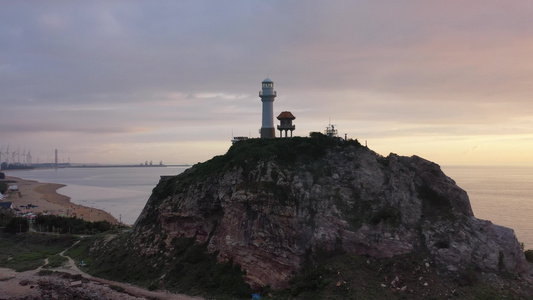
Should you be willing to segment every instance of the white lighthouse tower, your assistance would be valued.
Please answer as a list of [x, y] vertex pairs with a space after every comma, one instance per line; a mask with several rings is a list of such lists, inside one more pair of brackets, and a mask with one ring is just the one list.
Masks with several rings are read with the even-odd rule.
[[273, 111], [273, 103], [275, 99], [276, 95], [276, 91], [274, 91], [274, 84], [272, 80], [267, 77], [262, 83], [262, 91], [259, 92], [259, 95], [263, 104], [262, 107], [262, 126], [260, 132], [260, 138], [275, 138], [274, 118]]

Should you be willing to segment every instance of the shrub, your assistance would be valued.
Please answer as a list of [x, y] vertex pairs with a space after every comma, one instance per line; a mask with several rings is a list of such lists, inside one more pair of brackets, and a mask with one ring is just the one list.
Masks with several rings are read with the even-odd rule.
[[53, 228], [57, 230], [61, 233], [83, 234], [90, 233], [95, 233], [104, 232], [113, 228], [110, 223], [106, 221], [90, 222], [79, 219], [75, 217], [64, 217], [52, 215], [39, 215], [35, 220], [35, 224], [38, 229], [49, 230]]
[[12, 218], [6, 226], [4, 230], [7, 233], [14, 233], [25, 232], [29, 229], [29, 224], [27, 219], [23, 217], [14, 217], [16, 218]]
[[0, 182], [0, 191], [2, 194], [6, 192], [8, 188], [8, 185], [4, 182]]
[[110, 285], [110, 288], [118, 292], [123, 293], [125, 292], [125, 290], [122, 286], [114, 285]]
[[11, 219], [15, 217], [15, 215], [13, 211], [9, 209], [1, 208], [0, 209], [0, 226], [4, 226], [8, 223], [9, 223]]
[[443, 239], [439, 240], [439, 241], [435, 243], [435, 245], [438, 249], [449, 248], [450, 244], [448, 239]]
[[456, 279], [457, 283], [461, 286], [471, 286], [475, 285], [478, 281], [479, 279], [478, 272], [472, 267], [468, 267], [468, 268], [462, 271]]
[[498, 265], [500, 272], [505, 267], [504, 260], [504, 254], [501, 250], [499, 253], [498, 264]]
[[529, 262], [533, 263], [533, 250], [529, 249], [524, 252], [526, 260]]
[[48, 264], [43, 267], [47, 268], [56, 268], [60, 267], [68, 261], [68, 258], [65, 257], [58, 254], [48, 257]]

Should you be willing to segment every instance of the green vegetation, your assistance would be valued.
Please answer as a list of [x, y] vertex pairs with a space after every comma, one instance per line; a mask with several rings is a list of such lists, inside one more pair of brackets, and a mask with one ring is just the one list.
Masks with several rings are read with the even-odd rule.
[[39, 216], [34, 220], [33, 228], [58, 233], [66, 233], [63, 235], [53, 235], [28, 232], [30, 224], [26, 218], [16, 217], [11, 218], [9, 222], [4, 229], [4, 233], [0, 233], [0, 266], [14, 269], [20, 271], [31, 270], [43, 265], [47, 257], [48, 259], [47, 268], [54, 268], [59, 267], [66, 262], [66, 258], [57, 254], [71, 246], [78, 238], [67, 234], [92, 233], [100, 232], [109, 230], [112, 225], [108, 222], [89, 222], [74, 218], [69, 218], [54, 216]]
[[172, 249], [168, 256], [163, 256], [157, 251], [151, 255], [141, 254], [134, 244], [131, 232], [124, 232], [113, 236], [102, 234], [85, 239], [65, 253], [72, 257], [78, 263], [85, 262], [84, 270], [94, 276], [132, 283], [152, 290], [157, 289], [165, 289], [191, 295], [208, 295], [217, 299], [232, 298], [248, 298], [251, 294], [250, 287], [243, 282], [242, 275], [244, 274], [239, 265], [235, 265], [231, 260], [218, 264], [215, 254], [206, 253], [206, 245], [196, 245], [193, 238], [175, 238], [170, 246]]
[[261, 299], [313, 300], [332, 299], [462, 299], [470, 300], [479, 299], [528, 299], [527, 290], [522, 290], [515, 279], [503, 279], [499, 282], [491, 282], [487, 280], [480, 280], [480, 274], [471, 268], [463, 271], [458, 274], [444, 274], [435, 269], [431, 264], [427, 267], [425, 257], [414, 254], [402, 255], [386, 259], [375, 259], [364, 256], [342, 254], [319, 260], [312, 264], [307, 266], [302, 273], [292, 278], [290, 289], [274, 291], [267, 287], [261, 293]]
[[6, 226], [15, 216], [14, 212], [12, 210], [3, 208], [0, 208], [0, 226]]
[[389, 207], [382, 207], [382, 208], [375, 213], [376, 214], [371, 215], [369, 222], [371, 224], [376, 225], [382, 222], [393, 226], [397, 226], [402, 223], [401, 222], [401, 216], [400, 212], [396, 209]]
[[52, 215], [39, 215], [35, 220], [34, 228], [38, 231], [43, 232], [50, 232], [68, 234], [88, 234], [104, 232], [112, 229], [112, 225], [106, 221], [91, 222], [81, 219], [74, 217], [64, 217]]
[[529, 249], [524, 252], [526, 260], [529, 262], [533, 263], [533, 250]]
[[273, 161], [285, 165], [289, 165], [297, 163], [306, 163], [317, 159], [326, 155], [328, 148], [335, 147], [362, 147], [357, 140], [353, 140], [341, 141], [337, 139], [328, 138], [324, 135], [319, 133], [315, 133], [312, 138], [295, 137], [288, 139], [251, 139], [238, 142], [232, 145], [225, 155], [217, 156], [205, 162], [195, 165], [190, 171], [178, 175], [178, 189], [185, 188], [190, 184], [234, 168], [239, 168], [243, 169], [246, 175], [249, 168], [257, 166], [262, 161]]
[[58, 268], [65, 264], [67, 261], [68, 263], [68, 258], [65, 257], [58, 254], [48, 257], [48, 264], [47, 264], [43, 267], [48, 268]]
[[118, 292], [125, 293], [125, 289], [121, 286], [115, 285], [110, 285], [109, 287], [114, 290]]
[[[66, 217], [51, 215], [38, 215], [33, 222], [32, 227], [35, 231], [42, 232], [49, 232], [61, 234], [90, 234], [99, 233], [111, 230], [113, 227], [110, 222], [105, 221], [91, 222], [76, 218], [77, 217]], [[15, 234], [16, 233], [26, 232], [30, 229], [30, 224], [27, 218], [23, 217], [16, 217], [9, 211], [2, 209], [0, 212], [0, 224], [6, 224], [3, 232]]]
[[52, 275], [56, 273], [56, 271], [49, 270], [45, 269], [41, 269], [37, 274], [40, 276], [48, 276]]
[[[317, 132], [312, 134], [310, 138], [298, 137], [283, 139], [251, 139], [237, 142], [230, 147], [226, 154], [214, 157], [206, 162], [199, 163], [182, 173], [168, 180], [161, 182], [153, 189], [150, 204], [156, 207], [169, 197], [182, 193], [186, 193], [190, 187], [201, 184], [209, 187], [210, 179], [229, 170], [243, 170], [243, 174], [252, 174], [251, 168], [256, 168], [263, 162], [271, 161], [286, 166], [297, 164], [307, 164], [327, 154], [327, 150], [333, 147], [341, 148], [348, 147], [365, 148], [356, 140], [341, 140], [328, 137]], [[266, 192], [272, 194], [277, 199], [283, 202], [288, 200], [284, 191], [280, 191], [281, 187], [271, 183], [261, 183]], [[157, 217], [156, 213], [147, 211], [145, 217], [141, 221], [140, 225], [147, 224], [153, 224]], [[324, 166], [315, 169], [315, 177], [321, 176], [324, 172]], [[274, 179], [279, 175], [274, 171], [271, 175]], [[248, 178], [252, 182], [256, 178]], [[174, 206], [180, 203], [175, 201]], [[261, 170], [266, 172], [266, 167]]]
[[55, 256], [73, 244], [78, 238], [71, 236], [62, 236], [38, 234], [32, 233], [16, 234], [16, 235], [4, 233], [0, 235], [0, 266], [10, 268], [19, 271], [33, 270], [43, 265], [46, 258], [51, 259], [51, 263], [55, 265], [59, 264], [61, 260]]
[[4, 194], [4, 192], [5, 194], [8, 188], [8, 185], [4, 182], [2, 182], [4, 181], [0, 182], [0, 193]]
[[4, 227], [4, 232], [13, 234], [16, 233], [21, 233], [26, 232], [29, 228], [29, 223], [27, 219], [23, 217], [14, 217], [10, 219], [9, 220], [5, 228]]
[[420, 186], [416, 186], [417, 192], [422, 200], [423, 198], [422, 209], [423, 215], [427, 218], [431, 220], [442, 219], [454, 219], [454, 215], [452, 214], [453, 208], [451, 203], [449, 199], [433, 189], [427, 184], [424, 184]]
[[[438, 272], [432, 265], [428, 266], [424, 257], [413, 254], [397, 256], [389, 259], [375, 259], [364, 256], [328, 253], [318, 253], [308, 259], [301, 274], [296, 275], [291, 281], [291, 287], [285, 290], [273, 290], [267, 286], [260, 291], [262, 299], [435, 299], [525, 299], [524, 292], [515, 282], [520, 279], [503, 277], [497, 282], [481, 279], [481, 275], [472, 267], [452, 276]], [[194, 239], [174, 239], [171, 246], [174, 250], [170, 256], [134, 254], [131, 232], [118, 233], [114, 231], [114, 235], [104, 234], [95, 235], [82, 240], [79, 244], [71, 248], [67, 254], [75, 258], [79, 264], [83, 259], [86, 264], [84, 271], [100, 277], [134, 283], [149, 289], [165, 289], [191, 295], [200, 295], [215, 299], [248, 299], [253, 291], [242, 280], [243, 271], [230, 261], [217, 264], [215, 254], [207, 254], [205, 245], [194, 244]], [[67, 259], [57, 254], [73, 244], [76, 238], [66, 235], [55, 235], [27, 233], [14, 235], [10, 234], [0, 234], [0, 266], [22, 271], [34, 269], [44, 264], [44, 259], [48, 258], [48, 268], [59, 267]], [[51, 270], [41, 270], [39, 275], [50, 275], [58, 273]], [[125, 289], [114, 284], [111, 288], [119, 292]]]
[[504, 266], [504, 253], [501, 251], [499, 251], [498, 266], [498, 267], [500, 271], [503, 270]]
[[353, 205], [349, 205], [347, 201], [343, 200], [337, 190], [332, 197], [334, 203], [340, 211], [344, 219], [348, 221], [352, 229], [359, 229], [364, 224], [376, 225], [381, 223], [390, 226], [398, 226], [402, 220], [402, 216], [399, 209], [391, 206], [375, 207], [375, 201], [372, 199], [361, 199], [360, 195], [356, 192], [352, 194]]

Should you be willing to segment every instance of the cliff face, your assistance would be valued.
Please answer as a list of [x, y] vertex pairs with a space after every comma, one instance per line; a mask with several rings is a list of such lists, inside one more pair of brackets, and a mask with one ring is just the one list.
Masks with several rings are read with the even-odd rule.
[[280, 140], [252, 140], [239, 142], [230, 149], [227, 154], [195, 166], [174, 178], [159, 183], [134, 227], [134, 234], [141, 252], [146, 255], [162, 254], [157, 245], [165, 242], [165, 255], [172, 256], [174, 238], [195, 238], [198, 243], [206, 243], [208, 251], [217, 253], [220, 261], [231, 259], [246, 271], [245, 280], [253, 286], [271, 285], [274, 289], [287, 287], [289, 279], [298, 271], [306, 258], [319, 253], [343, 253], [368, 255], [374, 257], [391, 257], [395, 255], [415, 252], [427, 255], [443, 270], [455, 271], [470, 267], [489, 272], [495, 271], [526, 272], [528, 266], [513, 230], [474, 217], [467, 194], [442, 172], [438, 165], [418, 157], [402, 157], [392, 154], [387, 157], [382, 157], [353, 141], [343, 143], [319, 138]]

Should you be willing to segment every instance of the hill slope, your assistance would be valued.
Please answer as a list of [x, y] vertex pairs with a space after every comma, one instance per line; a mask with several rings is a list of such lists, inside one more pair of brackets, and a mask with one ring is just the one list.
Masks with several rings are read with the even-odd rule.
[[219, 261], [239, 264], [245, 272], [244, 279], [254, 288], [269, 286], [277, 289], [289, 287], [291, 278], [298, 274], [306, 263], [321, 256], [339, 253], [368, 256], [374, 258], [387, 258], [409, 254], [419, 254], [427, 257], [440, 271], [455, 273], [471, 268], [485, 272], [510, 272], [514, 274], [527, 274], [530, 268], [512, 230], [474, 217], [467, 194], [442, 172], [438, 165], [418, 157], [403, 157], [392, 154], [385, 158], [354, 141], [337, 141], [316, 134], [313, 138], [263, 140], [256, 139], [238, 142], [224, 155], [194, 166], [176, 177], [160, 182], [153, 192], [134, 227], [133, 236], [136, 251], [143, 257], [163, 256], [170, 259], [180, 253], [180, 240], [192, 241], [197, 245], [201, 245]]

